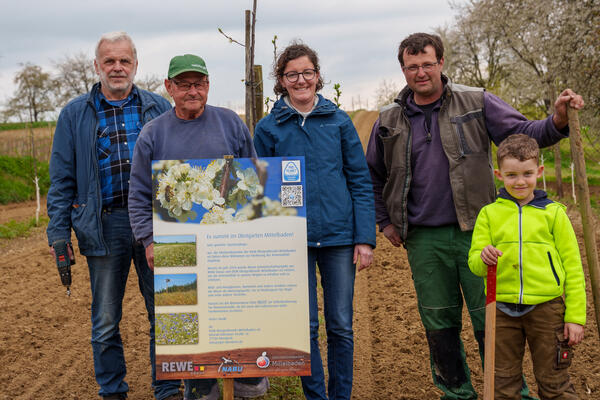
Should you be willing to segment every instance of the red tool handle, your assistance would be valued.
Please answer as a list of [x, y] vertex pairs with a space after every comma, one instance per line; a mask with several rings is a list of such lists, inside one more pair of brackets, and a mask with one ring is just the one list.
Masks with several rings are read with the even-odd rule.
[[488, 265], [487, 276], [487, 288], [486, 305], [496, 301], [496, 285], [497, 265]]

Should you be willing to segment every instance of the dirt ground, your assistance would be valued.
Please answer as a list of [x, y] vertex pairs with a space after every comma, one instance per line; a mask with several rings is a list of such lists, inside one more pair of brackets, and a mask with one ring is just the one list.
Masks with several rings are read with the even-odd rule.
[[[3, 256], [0, 262], [0, 386], [4, 388], [0, 395], [0, 399], [80, 400], [97, 398], [97, 386], [93, 377], [92, 357], [90, 343], [90, 289], [85, 259], [78, 255], [78, 263], [73, 269], [72, 296], [67, 298], [49, 254], [44, 229], [36, 229], [29, 237], [0, 241], [0, 252]], [[355, 318], [355, 374], [353, 399], [427, 400], [439, 398], [440, 393], [431, 383], [427, 345], [416, 308], [416, 300], [405, 251], [391, 246], [379, 235], [374, 265], [357, 275]], [[147, 352], [147, 322], [141, 296], [138, 292], [135, 272], [132, 268], [124, 303], [124, 315], [121, 327], [128, 369], [129, 395], [132, 400], [152, 400]], [[577, 347], [571, 373], [573, 382], [581, 399], [600, 399], [600, 343], [593, 313], [592, 300], [588, 278], [588, 321], [585, 341]], [[482, 393], [482, 370], [469, 322], [466, 316], [463, 337], [475, 387]], [[35, 202], [0, 206], [0, 224], [9, 220], [27, 218], [35, 213]], [[532, 389], [536, 388], [530, 362], [526, 362], [525, 373]], [[577, 213], [569, 211], [577, 231], [581, 237], [581, 225]]]
[[[0, 239], [0, 341], [0, 399], [81, 400], [96, 399], [98, 388], [94, 378], [90, 339], [90, 298], [89, 277], [85, 260], [76, 249], [77, 263], [73, 268], [72, 297], [67, 297], [49, 253], [44, 230], [40, 228], [32, 231], [29, 237], [10, 240]], [[432, 384], [426, 340], [416, 307], [416, 298], [405, 251], [391, 246], [383, 236], [378, 235], [374, 266], [357, 274], [355, 293], [355, 364], [353, 400], [438, 400], [441, 393]], [[127, 379], [130, 386], [129, 398], [135, 400], [152, 400], [148, 354], [148, 325], [142, 299], [137, 288], [137, 278], [132, 267], [124, 302], [124, 313], [121, 328], [128, 370]], [[576, 348], [574, 361], [570, 371], [575, 388], [582, 399], [600, 399], [600, 342], [594, 314], [589, 276], [587, 280], [588, 316], [585, 341]], [[475, 387], [481, 395], [483, 383], [482, 370], [469, 319], [465, 311], [463, 337]], [[36, 202], [0, 206], [0, 225], [12, 219], [25, 220], [35, 215]], [[377, 116], [376, 112], [357, 112], [353, 118], [362, 140], [366, 143], [372, 125]], [[578, 234], [583, 255], [580, 218], [575, 210], [568, 210]], [[525, 374], [532, 390], [536, 389], [530, 361], [526, 359]]]

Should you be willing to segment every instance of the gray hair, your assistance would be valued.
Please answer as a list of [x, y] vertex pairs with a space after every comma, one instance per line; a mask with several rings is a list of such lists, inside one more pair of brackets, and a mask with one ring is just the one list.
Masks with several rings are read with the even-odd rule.
[[109, 32], [102, 35], [97, 43], [95, 50], [95, 56], [98, 60], [99, 53], [99, 49], [102, 43], [106, 42], [113, 43], [120, 41], [125, 41], [129, 42], [135, 60], [137, 60], [137, 53], [136, 48], [130, 36], [126, 32], [122, 31], [116, 31], [112, 32]]

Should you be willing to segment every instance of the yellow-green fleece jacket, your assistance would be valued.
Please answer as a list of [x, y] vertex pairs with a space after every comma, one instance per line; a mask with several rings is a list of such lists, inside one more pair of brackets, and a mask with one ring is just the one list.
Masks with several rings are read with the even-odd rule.
[[533, 305], [548, 301], [564, 294], [566, 309], [564, 321], [584, 325], [586, 318], [585, 280], [577, 240], [572, 226], [565, 211], [566, 206], [548, 199], [545, 192], [536, 189], [534, 199], [523, 207], [502, 188], [495, 202], [482, 208], [475, 224], [469, 256], [469, 266], [473, 273], [484, 278], [487, 274], [487, 267], [479, 257], [483, 248], [490, 244], [501, 251], [503, 255], [498, 258], [497, 275], [496, 300], [509, 303]]

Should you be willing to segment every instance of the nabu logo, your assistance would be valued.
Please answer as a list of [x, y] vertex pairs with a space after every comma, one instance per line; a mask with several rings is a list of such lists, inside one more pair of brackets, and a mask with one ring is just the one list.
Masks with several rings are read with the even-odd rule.
[[243, 366], [241, 365], [236, 361], [225, 357], [221, 357], [222, 361], [218, 369], [218, 372], [226, 374], [231, 373], [241, 373], [243, 369]]

